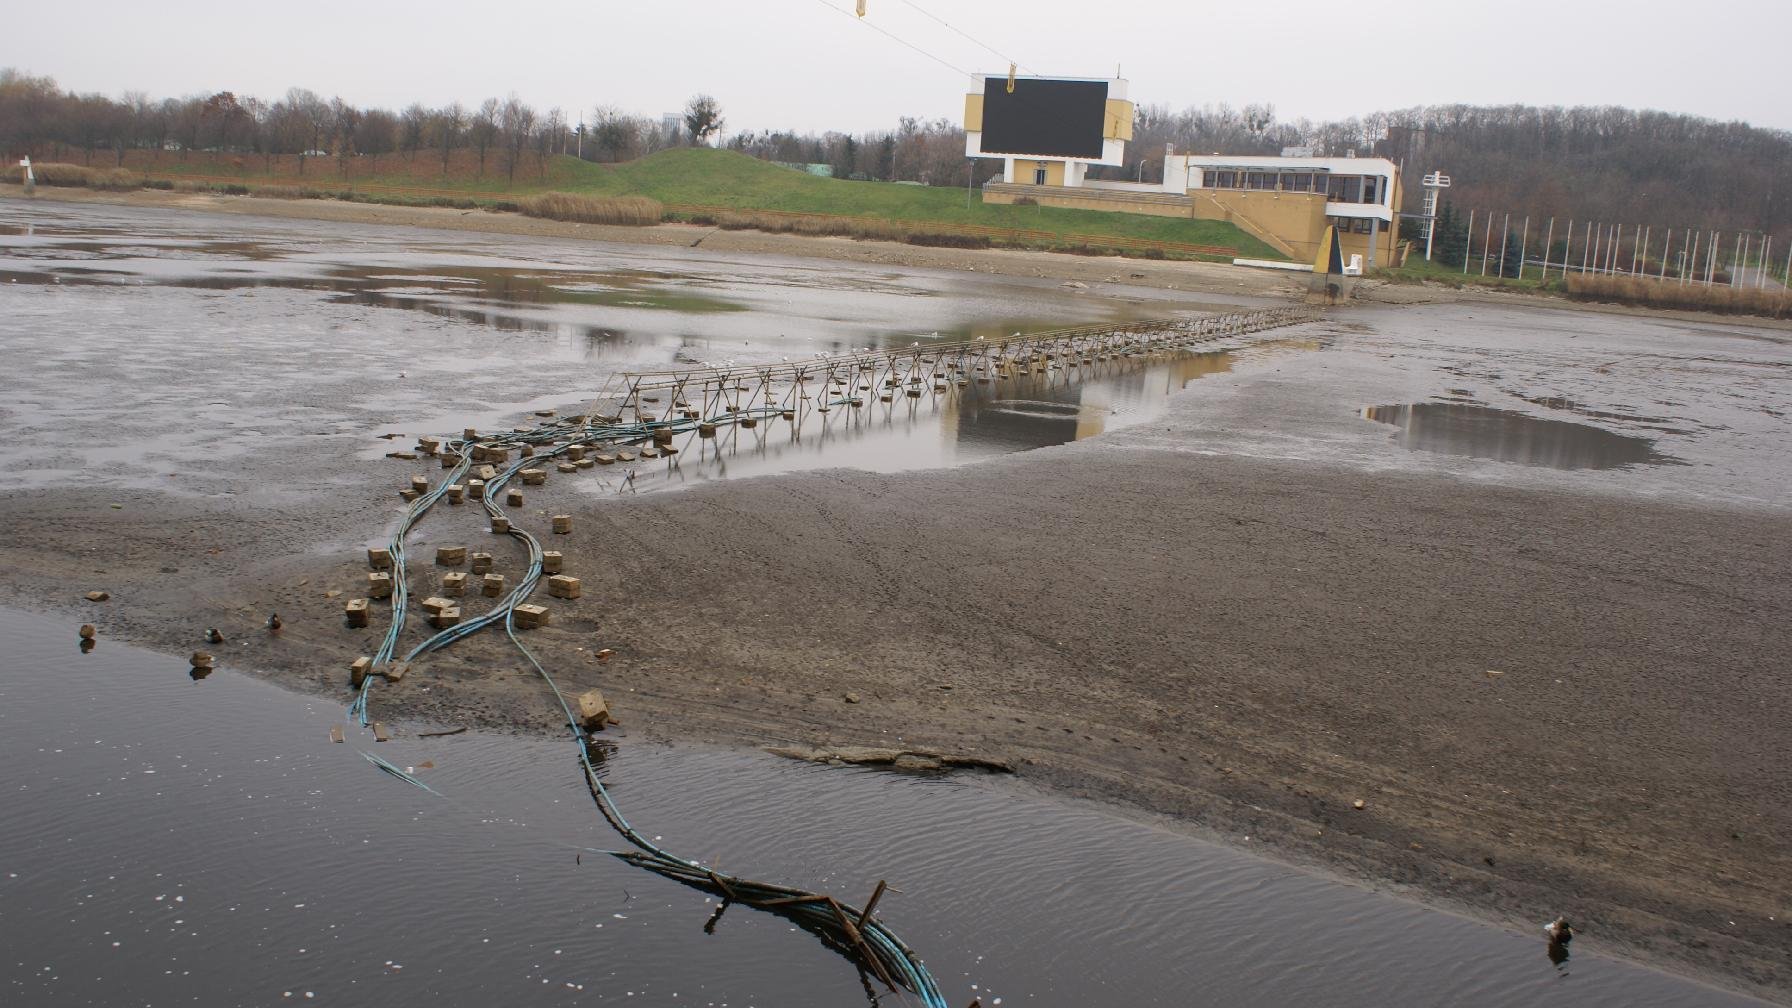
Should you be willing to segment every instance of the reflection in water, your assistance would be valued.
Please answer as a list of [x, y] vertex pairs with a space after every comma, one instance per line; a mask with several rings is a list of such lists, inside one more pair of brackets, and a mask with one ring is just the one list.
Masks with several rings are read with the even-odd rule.
[[598, 479], [597, 492], [648, 492], [684, 484], [793, 471], [841, 467], [882, 472], [948, 467], [976, 460], [1081, 440], [1161, 414], [1169, 396], [1202, 376], [1229, 372], [1244, 352], [1218, 351], [1178, 356], [1145, 364], [1125, 359], [1072, 372], [1050, 371], [987, 385], [973, 383], [934, 393], [930, 386], [919, 399], [897, 395], [891, 403], [867, 394], [862, 408], [837, 405], [822, 413], [809, 404], [798, 422], [767, 420], [753, 430], [725, 426], [713, 440], [691, 433], [680, 436], [675, 457]]
[[1395, 442], [1409, 449], [1489, 459], [1564, 470], [1618, 468], [1635, 464], [1657, 464], [1671, 460], [1654, 449], [1654, 440], [1617, 434], [1592, 426], [1533, 417], [1519, 412], [1458, 403], [1423, 403], [1367, 407], [1362, 414], [1365, 418], [1400, 428]]

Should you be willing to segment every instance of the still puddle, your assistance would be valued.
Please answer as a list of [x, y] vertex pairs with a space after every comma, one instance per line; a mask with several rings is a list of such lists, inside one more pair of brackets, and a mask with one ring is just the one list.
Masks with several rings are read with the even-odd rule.
[[1606, 469], [1671, 462], [1671, 458], [1658, 452], [1652, 439], [1618, 434], [1590, 425], [1534, 417], [1523, 413], [1467, 403], [1449, 402], [1375, 406], [1363, 409], [1363, 418], [1399, 428], [1394, 441], [1408, 449], [1567, 470]]
[[[98, 647], [83, 655], [70, 623], [0, 609], [0, 758], [6, 769], [7, 815], [0, 819], [0, 988], [14, 1004], [117, 1003], [122, 990], [141, 1003], [445, 1005], [856, 1005], [867, 996], [850, 964], [783, 920], [736, 906], [706, 935], [714, 905], [702, 894], [595, 853], [618, 844], [592, 808], [564, 739], [480, 733], [425, 739], [403, 724], [384, 745], [351, 730], [349, 745], [329, 742], [342, 702], [302, 697], [225, 670], [195, 682], [183, 661], [114, 643], [102, 622]], [[1057, 801], [1003, 777], [912, 775], [795, 763], [751, 752], [651, 745], [622, 738], [603, 768], [628, 818], [664, 844], [749, 874], [862, 898], [880, 878], [895, 886], [880, 914], [924, 957], [952, 1004], [1071, 1006], [1334, 1005], [1744, 1006], [1755, 1002], [1599, 955], [1600, 935], [1583, 932], [1566, 964], [1551, 964], [1539, 933], [1515, 933], [1319, 877], [1089, 805]], [[440, 794], [427, 793], [369, 767], [362, 749], [413, 770]]]

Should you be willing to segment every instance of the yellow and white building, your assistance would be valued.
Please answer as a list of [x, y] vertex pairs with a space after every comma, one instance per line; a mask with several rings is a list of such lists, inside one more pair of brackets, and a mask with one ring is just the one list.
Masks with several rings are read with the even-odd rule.
[[[1395, 264], [1399, 210], [1403, 193], [1398, 165], [1381, 157], [1353, 157], [1202, 155], [1165, 153], [1161, 182], [1141, 183], [1088, 179], [1088, 165], [1123, 165], [1125, 143], [1131, 140], [1133, 111], [1124, 80], [1107, 80], [1099, 127], [1093, 122], [1096, 96], [1084, 91], [1095, 79], [1016, 78], [1017, 92], [1003, 91], [1009, 78], [980, 76], [973, 79], [985, 91], [966, 95], [965, 123], [967, 156], [1003, 159], [1003, 176], [984, 185], [984, 202], [1010, 204], [1025, 199], [1041, 205], [1231, 222], [1296, 262], [1313, 262], [1328, 226], [1336, 225], [1343, 256], [1361, 255], [1368, 266]], [[1014, 117], [1015, 101], [1004, 101], [1003, 95], [1030, 95], [1038, 96], [1017, 106], [1031, 120], [1024, 129], [1006, 129], [991, 121], [991, 104], [1003, 106], [1002, 116]], [[1052, 101], [1065, 101], [1064, 114], [1054, 120]], [[1032, 145], [1032, 150], [1002, 149]], [[1024, 82], [1036, 81], [1031, 93]]]

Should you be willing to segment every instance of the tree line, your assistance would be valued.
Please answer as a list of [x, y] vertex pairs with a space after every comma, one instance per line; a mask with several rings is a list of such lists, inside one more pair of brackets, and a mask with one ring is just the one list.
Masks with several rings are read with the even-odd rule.
[[[1792, 234], [1792, 133], [1684, 115], [1610, 107], [1424, 106], [1329, 122], [1279, 121], [1272, 105], [1171, 107], [1139, 105], [1125, 165], [1091, 169], [1092, 178], [1161, 180], [1164, 151], [1271, 155], [1293, 146], [1331, 157], [1353, 152], [1389, 157], [1403, 166], [1407, 181], [1405, 210], [1417, 211], [1422, 174], [1437, 169], [1453, 177], [1451, 204], [1524, 215]], [[368, 159], [374, 172], [383, 157], [438, 158], [445, 173], [455, 152], [464, 150], [480, 174], [543, 170], [549, 156], [564, 154], [599, 162], [629, 161], [671, 146], [713, 141], [725, 125], [720, 103], [705, 94], [692, 98], [680, 115], [644, 118], [605, 104], [572, 118], [559, 108], [542, 112], [515, 97], [487, 99], [476, 106], [412, 104], [400, 110], [362, 108], [297, 87], [272, 102], [223, 90], [211, 95], [156, 99], [134, 91], [117, 98], [66, 91], [49, 79], [0, 69], [0, 152], [122, 164], [127, 150], [215, 150], [250, 157], [296, 156], [302, 174], [308, 159]], [[984, 181], [999, 170], [999, 162], [964, 158], [964, 130], [954, 120], [904, 117], [890, 131], [843, 132], [744, 131], [724, 136], [721, 145], [767, 161], [828, 166], [836, 177], [957, 186]]]

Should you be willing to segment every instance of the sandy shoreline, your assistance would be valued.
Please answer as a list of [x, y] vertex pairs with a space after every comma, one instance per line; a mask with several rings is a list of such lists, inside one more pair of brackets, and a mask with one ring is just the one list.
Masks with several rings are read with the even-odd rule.
[[[552, 481], [530, 495], [529, 516], [574, 512], [575, 534], [555, 538], [584, 582], [584, 600], [556, 605], [556, 625], [530, 638], [569, 684], [603, 687], [632, 735], [739, 745], [903, 745], [1008, 761], [1027, 782], [1181, 821], [1285, 858], [1530, 930], [1559, 912], [1580, 921], [1587, 943], [1792, 1002], [1792, 786], [1785, 775], [1786, 654], [1792, 653], [1792, 513], [1783, 509], [1471, 480], [1452, 474], [1168, 448], [1163, 437], [1115, 435], [956, 469], [884, 475], [844, 470], [766, 477], [635, 499], [592, 499]], [[222, 652], [226, 663], [320, 695], [344, 696], [347, 658], [369, 651], [380, 630], [344, 631], [336, 592], [355, 593], [365, 571], [354, 544], [327, 537], [377, 535], [397, 506], [389, 491], [418, 465], [334, 458], [335, 490], [290, 502], [142, 490], [23, 490], [1, 495], [0, 601], [103, 622], [107, 634], [184, 654], [211, 624], [249, 642]], [[492, 636], [451, 649], [415, 678], [376, 696], [386, 714], [415, 721], [558, 732], [537, 682]], [[723, 232], [743, 254], [842, 246], [841, 256], [905, 255], [899, 266], [1035, 269], [1055, 278], [1237, 292], [1234, 267], [953, 250]], [[1259, 398], [1226, 421], [1249, 433], [1336, 374], [1262, 372], [1235, 383]], [[459, 211], [240, 200], [255, 215], [286, 206], [350, 222], [422, 224]], [[470, 541], [470, 515], [453, 512], [425, 525], [423, 543]], [[683, 241], [702, 228], [621, 229], [630, 241]], [[590, 238], [586, 228], [503, 216], [533, 233]], [[275, 607], [288, 617], [280, 639], [245, 631]], [[157, 207], [234, 199], [154, 193]], [[77, 600], [95, 586], [113, 594], [97, 607]]]

